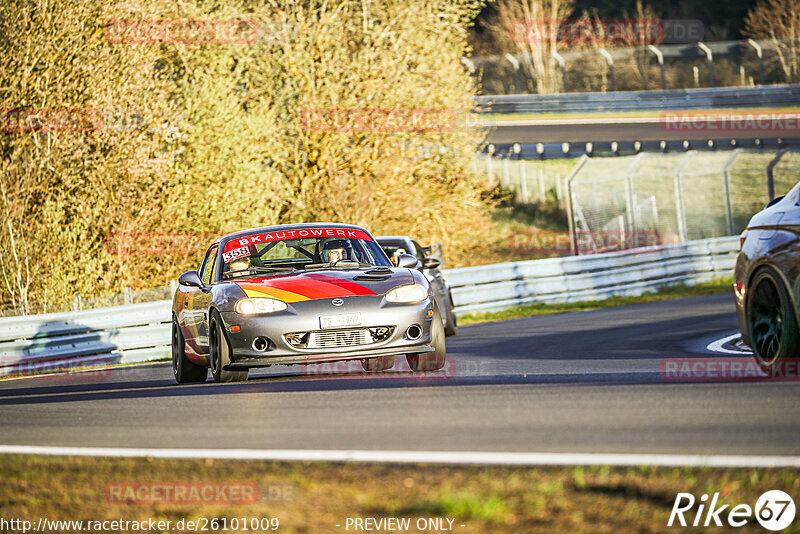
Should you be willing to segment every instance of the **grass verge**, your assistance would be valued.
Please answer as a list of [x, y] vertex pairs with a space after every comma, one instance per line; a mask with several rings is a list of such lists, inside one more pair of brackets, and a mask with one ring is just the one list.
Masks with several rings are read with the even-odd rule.
[[[800, 490], [800, 469], [732, 469], [629, 467], [517, 467], [341, 464], [286, 462], [139, 459], [5, 455], [0, 458], [0, 507], [5, 517], [37, 522], [41, 516], [53, 520], [169, 520], [226, 519], [229, 532], [244, 532], [230, 528], [233, 519], [278, 518], [280, 533], [345, 532], [347, 518], [410, 518], [411, 525], [424, 518], [453, 519], [453, 531], [468, 533], [552, 532], [644, 532], [667, 531], [667, 521], [678, 491], [696, 495], [719, 493], [720, 504], [754, 504], [765, 490], [779, 489], [796, 496]], [[165, 496], [173, 484], [186, 482], [241, 483], [258, 489], [246, 503], [220, 503], [215, 496], [201, 503], [120, 501], [113, 488], [126, 484], [157, 483]], [[740, 532], [764, 532], [753, 518]], [[693, 520], [696, 507], [686, 519]], [[797, 522], [789, 531], [798, 532]]]
[[627, 296], [613, 297], [603, 300], [586, 301], [558, 304], [537, 304], [514, 307], [503, 311], [463, 315], [458, 318], [458, 325], [465, 325], [497, 321], [566, 312], [583, 311], [610, 307], [707, 295], [722, 294], [732, 292], [732, 278], [721, 278], [695, 285], [673, 285], [665, 286], [654, 291], [647, 292], [639, 296]]

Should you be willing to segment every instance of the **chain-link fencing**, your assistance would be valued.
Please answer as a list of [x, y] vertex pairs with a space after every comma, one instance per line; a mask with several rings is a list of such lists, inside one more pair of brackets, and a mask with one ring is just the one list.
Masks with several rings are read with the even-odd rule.
[[794, 152], [764, 153], [736, 150], [728, 152], [644, 153], [627, 157], [583, 160], [582, 165], [566, 185], [570, 198], [575, 252], [581, 254], [623, 249], [732, 235], [740, 234], [753, 214], [764, 208], [771, 198], [767, 169], [772, 165], [772, 185], [775, 196], [783, 195], [797, 183], [800, 169], [800, 154]]

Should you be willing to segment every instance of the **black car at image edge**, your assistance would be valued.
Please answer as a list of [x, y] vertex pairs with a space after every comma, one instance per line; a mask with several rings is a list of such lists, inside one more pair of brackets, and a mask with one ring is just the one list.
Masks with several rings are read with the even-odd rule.
[[741, 250], [737, 259], [734, 275], [734, 286], [738, 319], [743, 341], [751, 347], [760, 366], [768, 374], [776, 368], [782, 359], [800, 357], [800, 333], [798, 326], [800, 319], [800, 182], [789, 193], [770, 202], [765, 209], [753, 216], [741, 236]]

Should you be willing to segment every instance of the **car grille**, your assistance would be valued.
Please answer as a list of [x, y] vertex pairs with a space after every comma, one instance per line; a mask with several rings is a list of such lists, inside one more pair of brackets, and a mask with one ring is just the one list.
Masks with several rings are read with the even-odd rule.
[[316, 331], [310, 332], [310, 337], [308, 343], [308, 349], [315, 349], [345, 347], [372, 344], [373, 340], [367, 328], [355, 329], [329, 331]]

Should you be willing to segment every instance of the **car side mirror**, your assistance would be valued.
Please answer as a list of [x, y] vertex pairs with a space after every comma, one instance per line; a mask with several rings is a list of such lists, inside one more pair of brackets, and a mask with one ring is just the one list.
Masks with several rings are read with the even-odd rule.
[[191, 287], [196, 287], [204, 290], [205, 286], [196, 270], [191, 270], [181, 274], [178, 281], [180, 285]]
[[397, 267], [402, 268], [415, 268], [418, 262], [416, 256], [409, 254], [401, 254], [398, 256]]
[[425, 269], [433, 269], [438, 268], [441, 264], [441, 260], [431, 257], [427, 257], [422, 260], [422, 267]]
[[785, 198], [785, 195], [778, 197], [776, 197], [769, 202], [766, 206], [765, 209], [770, 207], [776, 204]]

